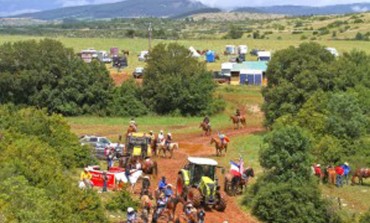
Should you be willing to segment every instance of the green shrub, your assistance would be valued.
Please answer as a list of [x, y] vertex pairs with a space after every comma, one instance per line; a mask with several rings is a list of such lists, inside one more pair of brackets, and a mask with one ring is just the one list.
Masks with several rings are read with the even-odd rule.
[[112, 198], [111, 201], [106, 204], [106, 209], [111, 211], [120, 210], [124, 212], [126, 212], [127, 208], [130, 207], [134, 208], [136, 211], [139, 206], [139, 202], [138, 201], [133, 199], [130, 193], [127, 189], [123, 188], [119, 193], [119, 195], [115, 197]]

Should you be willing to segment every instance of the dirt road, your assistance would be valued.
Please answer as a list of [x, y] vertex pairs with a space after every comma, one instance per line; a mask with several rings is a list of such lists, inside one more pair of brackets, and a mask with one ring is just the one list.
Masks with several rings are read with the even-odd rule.
[[[185, 165], [188, 156], [215, 157], [215, 148], [209, 144], [212, 136], [202, 136], [200, 134], [176, 135], [176, 140], [179, 144], [179, 150], [175, 151], [173, 159], [156, 158], [159, 164], [159, 173], [157, 178], [152, 179], [152, 186], [156, 186], [161, 176], [166, 176], [168, 182], [175, 186], [178, 171]], [[221, 223], [226, 220], [229, 223], [251, 223], [258, 222], [256, 219], [244, 212], [238, 204], [235, 197], [230, 197], [223, 193], [223, 194], [227, 201], [227, 209], [223, 212], [217, 212], [216, 210], [206, 209], [206, 223]], [[235, 136], [246, 134], [250, 134], [263, 131], [264, 129], [259, 127], [245, 128], [237, 130], [229, 129], [223, 130], [226, 135], [232, 139]], [[176, 212], [177, 214], [181, 213], [182, 208], [182, 204], [179, 204]], [[220, 184], [223, 185], [223, 178], [220, 176]], [[217, 136], [215, 133], [213, 137]]]

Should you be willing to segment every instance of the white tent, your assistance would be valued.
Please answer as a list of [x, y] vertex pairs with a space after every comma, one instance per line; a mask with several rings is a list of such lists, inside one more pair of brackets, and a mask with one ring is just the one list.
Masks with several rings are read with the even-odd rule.
[[195, 48], [191, 46], [190, 48], [189, 46], [189, 50], [192, 54], [192, 58], [193, 57], [197, 58], [201, 56], [195, 49]]

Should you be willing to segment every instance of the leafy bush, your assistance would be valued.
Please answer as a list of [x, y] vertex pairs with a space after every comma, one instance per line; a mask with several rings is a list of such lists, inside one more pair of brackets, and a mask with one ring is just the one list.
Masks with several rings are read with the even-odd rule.
[[133, 199], [131, 196], [130, 192], [125, 189], [122, 189], [119, 195], [113, 198], [112, 199], [106, 206], [107, 209], [112, 211], [119, 210], [126, 212], [127, 208], [130, 207], [131, 207], [137, 210], [138, 206], [139, 208], [139, 203], [138, 201]]
[[13, 106], [0, 106], [0, 112], [1, 116], [0, 129], [2, 136], [0, 140], [0, 177], [4, 180], [0, 181], [0, 219], [5, 219], [5, 222], [101, 222], [107, 222], [100, 200], [94, 191], [83, 191], [79, 189], [71, 176], [73, 167], [84, 164], [88, 164], [90, 157], [89, 151], [79, 145], [77, 137], [72, 134], [65, 122], [60, 116], [54, 115], [48, 117], [45, 112], [29, 108], [18, 110]]

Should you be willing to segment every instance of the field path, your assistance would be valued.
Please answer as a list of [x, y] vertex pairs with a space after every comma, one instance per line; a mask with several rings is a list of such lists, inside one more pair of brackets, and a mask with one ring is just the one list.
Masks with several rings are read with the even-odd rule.
[[[191, 134], [175, 135], [175, 141], [179, 143], [179, 150], [176, 150], [172, 159], [160, 158], [156, 158], [159, 164], [159, 173], [157, 177], [152, 179], [153, 188], [156, 186], [161, 176], [166, 176], [168, 182], [175, 186], [177, 175], [177, 171], [181, 169], [186, 164], [188, 156], [198, 156], [215, 158], [215, 150], [214, 145], [210, 145], [210, 141], [211, 137], [217, 137], [217, 133], [213, 133], [212, 136], [202, 136], [200, 130], [198, 134]], [[241, 209], [237, 202], [236, 197], [230, 197], [223, 193], [223, 186], [220, 186], [224, 197], [227, 201], [227, 209], [223, 212], [217, 212], [216, 210], [206, 209], [206, 223], [221, 223], [226, 220], [229, 223], [251, 223], [258, 222], [257, 220], [243, 211]], [[255, 133], [264, 131], [264, 129], [260, 127], [249, 127], [236, 130], [231, 128], [222, 130], [224, 134], [225, 134], [232, 140], [233, 137]], [[175, 213], [180, 214], [182, 209], [182, 204], [179, 204]], [[220, 185], [223, 185], [223, 178], [221, 174], [219, 174]], [[136, 193], [139, 193], [139, 188], [137, 188]]]

